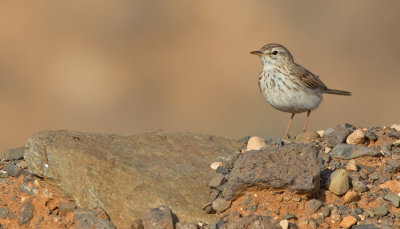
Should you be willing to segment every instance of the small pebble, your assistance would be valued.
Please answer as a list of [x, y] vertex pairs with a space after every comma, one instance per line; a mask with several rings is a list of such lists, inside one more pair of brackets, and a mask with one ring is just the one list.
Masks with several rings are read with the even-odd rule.
[[212, 206], [212, 208], [216, 210], [219, 213], [224, 211], [230, 207], [231, 203], [231, 201], [228, 201], [222, 198], [217, 198], [217, 199], [213, 201]]
[[400, 201], [400, 197], [397, 195], [389, 191], [388, 192], [383, 198], [391, 203], [394, 207], [398, 208], [399, 206]]
[[247, 151], [254, 150], [258, 150], [262, 148], [267, 146], [267, 145], [264, 140], [265, 139], [260, 137], [254, 136], [250, 138], [247, 144], [246, 152]]
[[349, 160], [346, 166], [346, 170], [349, 171], [355, 171], [355, 172], [357, 171], [357, 167], [356, 162], [354, 159], [350, 159], [352, 160]]
[[308, 215], [310, 215], [314, 213], [323, 205], [322, 201], [314, 199], [307, 201], [305, 205], [305, 213]]
[[321, 138], [322, 138], [324, 134], [324, 130], [318, 130], [317, 132]]
[[364, 133], [365, 137], [369, 139], [371, 141], [376, 141], [378, 139], [375, 133], [369, 130], [366, 130]]
[[324, 152], [326, 153], [328, 153], [333, 149], [329, 147], [325, 147]]
[[341, 227], [346, 229], [349, 228], [357, 222], [357, 219], [354, 217], [350, 215], [346, 215], [348, 216], [344, 217], [340, 224], [340, 228]]
[[343, 200], [345, 203], [349, 203], [354, 201], [358, 199], [359, 196], [358, 196], [357, 192], [353, 191], [350, 191], [348, 192], [344, 195]]
[[363, 144], [364, 140], [365, 142], [365, 138], [364, 131], [361, 129], [357, 129], [347, 137], [346, 142], [346, 143], [354, 145], [358, 145]]
[[222, 166], [222, 162], [213, 162], [210, 166], [211, 169], [216, 170], [218, 170], [216, 169], [220, 166]]
[[387, 211], [386, 207], [382, 206], [378, 206], [378, 207], [374, 209], [373, 213], [375, 214], [373, 215], [379, 216], [383, 216], [387, 215], [388, 212]]
[[279, 225], [280, 225], [282, 229], [288, 229], [289, 227], [289, 223], [287, 219], [283, 219], [285, 220], [281, 220], [279, 223]]

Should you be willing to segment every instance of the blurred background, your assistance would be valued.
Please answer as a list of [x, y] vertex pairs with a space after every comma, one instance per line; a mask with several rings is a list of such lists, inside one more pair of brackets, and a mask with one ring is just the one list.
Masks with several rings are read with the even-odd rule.
[[[1, 1], [0, 6], [0, 130], [0, 150], [20, 146], [35, 132], [48, 129], [64, 129], [130, 135], [152, 130], [161, 129], [207, 133], [237, 138], [249, 135], [270, 136], [283, 136], [290, 114], [277, 111], [267, 104], [258, 89], [258, 76], [262, 68], [260, 59], [248, 53], [272, 42], [284, 44], [292, 53], [297, 62], [320, 76], [328, 87], [352, 91], [353, 97], [326, 95], [320, 107], [311, 114], [309, 129], [325, 129], [344, 122], [363, 127], [388, 125], [399, 123], [400, 107], [397, 102], [399, 97], [400, 71], [399, 65], [400, 55], [400, 2], [395, 0], [382, 2], [373, 0], [339, 1], [266, 1], [262, 0], [246, 1], [239, 0], [219, 1], [154, 0], [74, 1], [49, 1]], [[306, 114], [296, 115], [291, 135], [300, 132]]]

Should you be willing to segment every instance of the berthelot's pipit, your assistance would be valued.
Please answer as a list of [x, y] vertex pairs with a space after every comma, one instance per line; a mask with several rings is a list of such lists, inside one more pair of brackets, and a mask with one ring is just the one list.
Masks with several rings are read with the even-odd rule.
[[251, 54], [258, 55], [263, 63], [263, 69], [259, 78], [259, 85], [261, 93], [270, 105], [278, 110], [291, 113], [291, 118], [288, 124], [284, 137], [289, 139], [289, 130], [295, 114], [307, 111], [307, 115], [303, 129], [304, 133], [306, 130], [311, 111], [317, 108], [321, 102], [323, 93], [349, 96], [352, 93], [345, 91], [332, 89], [328, 89], [326, 85], [315, 75], [295, 62], [293, 57], [289, 51], [283, 46], [279, 44], [267, 44], [259, 50], [250, 52]]

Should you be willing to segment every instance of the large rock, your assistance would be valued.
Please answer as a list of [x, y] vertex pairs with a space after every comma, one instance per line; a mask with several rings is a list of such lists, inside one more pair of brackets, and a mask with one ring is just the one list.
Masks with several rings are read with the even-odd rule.
[[225, 157], [244, 146], [238, 141], [207, 135], [184, 133], [170, 133], [162, 131], [147, 133], [134, 136], [126, 136], [102, 134], [93, 134], [69, 131], [46, 131], [35, 134], [27, 140], [26, 146], [25, 159], [31, 172], [39, 176], [53, 179], [66, 194], [73, 197], [79, 207], [93, 208], [99, 206], [105, 209], [117, 227], [126, 226], [138, 218], [142, 218], [145, 210], [162, 205], [168, 205], [181, 220], [190, 222], [201, 219], [210, 220], [215, 220], [215, 216], [204, 213], [201, 209], [209, 200], [209, 189], [207, 184], [214, 173], [209, 167], [212, 162], [219, 160], [219, 157]]
[[224, 193], [224, 197], [229, 200], [238, 198], [242, 195], [249, 189], [263, 189], [268, 188], [283, 189], [287, 189], [301, 193], [312, 193], [318, 189], [319, 185], [319, 181], [320, 169], [317, 163], [317, 149], [311, 145], [297, 144], [292, 144], [279, 147], [273, 147], [269, 146], [259, 151], [250, 151], [243, 154], [235, 161], [232, 171], [227, 177], [228, 179]]

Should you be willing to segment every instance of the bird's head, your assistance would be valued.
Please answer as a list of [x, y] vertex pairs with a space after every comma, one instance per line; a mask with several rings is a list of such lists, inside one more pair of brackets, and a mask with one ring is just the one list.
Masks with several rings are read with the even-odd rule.
[[259, 50], [250, 52], [251, 54], [259, 56], [264, 66], [268, 65], [283, 66], [293, 63], [294, 61], [293, 57], [289, 51], [283, 46], [279, 44], [268, 44], [264, 46]]

